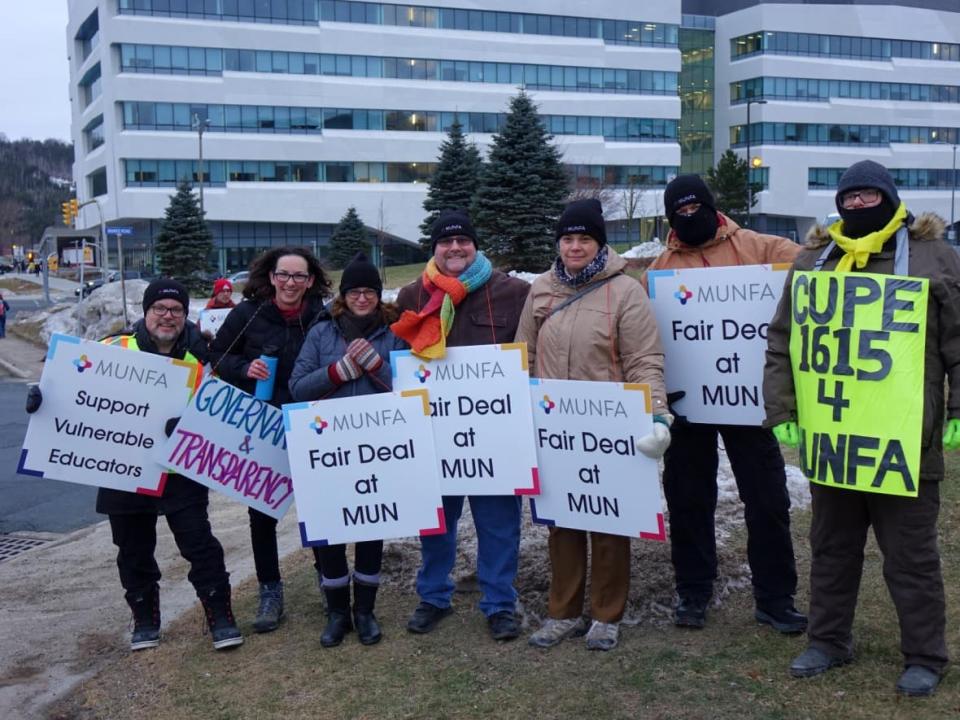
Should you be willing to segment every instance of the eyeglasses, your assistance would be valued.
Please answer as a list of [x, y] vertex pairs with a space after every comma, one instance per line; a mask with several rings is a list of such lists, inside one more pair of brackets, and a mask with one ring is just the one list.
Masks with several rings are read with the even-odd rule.
[[676, 214], [686, 217], [692, 216], [698, 212], [701, 207], [701, 203], [690, 203], [690, 204], [683, 206], [676, 211]]
[[182, 306], [163, 306], [165, 305], [154, 304], [149, 309], [152, 314], [158, 317], [162, 317], [168, 314], [175, 319], [179, 319], [184, 317], [185, 311]]
[[856, 190], [844, 193], [841, 197], [841, 204], [845, 209], [853, 206], [854, 202], [858, 199], [865, 205], [869, 205], [876, 202], [880, 199], [880, 190], [870, 188], [866, 189]]
[[451, 246], [454, 242], [461, 246], [469, 244], [474, 244], [474, 242], [471, 238], [464, 236], [451, 236], [442, 238], [437, 241], [437, 245], [447, 248]]
[[352, 300], [357, 300], [362, 296], [366, 298], [373, 298], [377, 297], [377, 291], [369, 288], [357, 288], [346, 291], [345, 297]]
[[307, 282], [311, 275], [307, 273], [288, 273], [284, 271], [278, 271], [272, 273], [273, 278], [281, 284], [286, 284], [288, 281], [293, 280], [295, 284], [301, 285]]

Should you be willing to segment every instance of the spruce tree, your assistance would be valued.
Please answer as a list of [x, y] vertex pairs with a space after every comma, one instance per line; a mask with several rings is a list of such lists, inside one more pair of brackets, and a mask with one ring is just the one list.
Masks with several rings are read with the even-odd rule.
[[547, 268], [555, 255], [553, 232], [568, 191], [568, 179], [560, 162], [560, 153], [551, 143], [552, 137], [546, 130], [529, 95], [522, 91], [510, 101], [510, 108], [503, 130], [494, 136], [487, 164], [482, 168], [480, 184], [472, 208], [472, 217], [482, 248], [500, 268], [507, 270], [513, 269], [539, 272]]
[[332, 267], [336, 269], [341, 269], [361, 250], [369, 255], [370, 251], [367, 230], [354, 207], [350, 207], [334, 229], [330, 241], [328, 259]]
[[[715, 168], [707, 169], [705, 180], [714, 195], [717, 209], [738, 220], [746, 216], [748, 194], [746, 185], [748, 168], [747, 161], [739, 157], [730, 148], [723, 153]], [[753, 205], [757, 203], [757, 195], [762, 189], [762, 184], [753, 182]]]
[[430, 251], [430, 230], [433, 223], [441, 211], [449, 209], [469, 209], [477, 188], [481, 165], [480, 153], [474, 144], [466, 141], [459, 119], [455, 116], [446, 138], [441, 145], [437, 168], [431, 178], [428, 193], [423, 205], [428, 214], [420, 225], [421, 236], [420, 241], [426, 251]]
[[204, 277], [209, 269], [209, 259], [212, 249], [212, 236], [201, 213], [198, 202], [188, 181], [183, 180], [178, 185], [176, 194], [172, 195], [156, 239], [155, 247], [158, 271], [164, 276], [178, 279], [193, 290], [206, 290], [208, 283]]

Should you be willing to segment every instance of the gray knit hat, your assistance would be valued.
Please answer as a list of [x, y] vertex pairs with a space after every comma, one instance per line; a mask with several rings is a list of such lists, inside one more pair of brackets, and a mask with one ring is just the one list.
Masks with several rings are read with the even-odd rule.
[[844, 172], [839, 181], [835, 201], [838, 211], [842, 210], [841, 197], [848, 191], [866, 188], [877, 188], [895, 208], [899, 207], [901, 202], [893, 179], [888, 170], [880, 164], [871, 160], [863, 160], [852, 165]]

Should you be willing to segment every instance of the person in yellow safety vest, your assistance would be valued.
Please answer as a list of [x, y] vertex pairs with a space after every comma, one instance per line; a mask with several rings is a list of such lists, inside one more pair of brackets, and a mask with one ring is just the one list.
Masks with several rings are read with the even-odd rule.
[[[160, 637], [159, 581], [162, 575], [155, 559], [157, 517], [163, 513], [183, 557], [191, 564], [188, 577], [204, 607], [214, 646], [218, 650], [240, 645], [244, 641], [232, 614], [229, 575], [226, 571], [222, 546], [213, 534], [208, 517], [208, 488], [177, 474], [169, 473], [160, 495], [152, 496], [105, 488], [98, 491], [96, 511], [108, 515], [114, 543], [118, 547], [117, 564], [126, 599], [133, 613], [134, 626], [131, 638], [131, 651], [157, 647]], [[199, 384], [206, 355], [204, 343], [195, 341], [199, 334], [186, 317], [190, 306], [187, 288], [175, 280], [163, 279], [152, 282], [145, 291], [143, 301], [144, 317], [127, 333], [106, 338], [102, 342], [131, 350], [173, 357], [195, 365], [195, 382]], [[35, 412], [43, 400], [38, 386], [33, 386], [27, 396], [27, 413]], [[178, 418], [167, 421], [167, 434], [172, 433]]]

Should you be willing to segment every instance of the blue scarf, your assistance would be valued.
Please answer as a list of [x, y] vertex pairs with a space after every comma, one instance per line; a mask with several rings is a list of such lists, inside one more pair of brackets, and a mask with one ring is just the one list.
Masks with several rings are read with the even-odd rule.
[[576, 274], [572, 276], [568, 273], [559, 255], [555, 261], [554, 270], [556, 276], [559, 281], [569, 286], [576, 287], [585, 284], [605, 268], [608, 257], [608, 246], [604, 245], [593, 260]]

